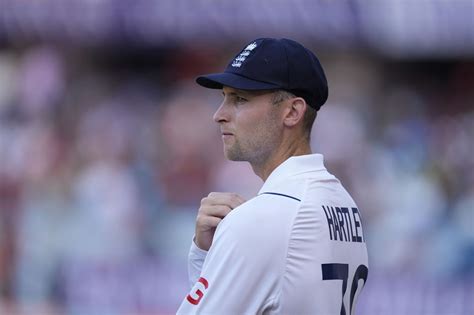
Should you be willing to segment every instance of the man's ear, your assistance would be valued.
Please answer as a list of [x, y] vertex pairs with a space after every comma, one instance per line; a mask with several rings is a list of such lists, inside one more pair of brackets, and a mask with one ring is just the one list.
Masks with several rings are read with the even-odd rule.
[[300, 122], [302, 121], [308, 105], [306, 103], [304, 99], [300, 97], [296, 97], [289, 100], [287, 101], [289, 102], [285, 110], [285, 115], [283, 121], [284, 125], [288, 127], [292, 127], [296, 125]]

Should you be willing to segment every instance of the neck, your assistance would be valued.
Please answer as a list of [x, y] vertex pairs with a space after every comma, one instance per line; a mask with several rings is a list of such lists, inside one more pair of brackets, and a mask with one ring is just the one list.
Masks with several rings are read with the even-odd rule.
[[304, 155], [312, 153], [309, 143], [306, 141], [296, 141], [287, 146], [281, 147], [265, 160], [261, 163], [251, 163], [252, 168], [255, 174], [261, 178], [265, 182], [269, 176], [273, 171], [276, 168], [290, 157]]

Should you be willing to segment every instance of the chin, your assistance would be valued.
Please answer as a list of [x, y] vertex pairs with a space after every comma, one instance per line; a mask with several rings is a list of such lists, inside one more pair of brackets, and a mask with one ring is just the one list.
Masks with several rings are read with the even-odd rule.
[[226, 151], [225, 150], [224, 154], [226, 158], [227, 159], [231, 161], [246, 161], [241, 155]]

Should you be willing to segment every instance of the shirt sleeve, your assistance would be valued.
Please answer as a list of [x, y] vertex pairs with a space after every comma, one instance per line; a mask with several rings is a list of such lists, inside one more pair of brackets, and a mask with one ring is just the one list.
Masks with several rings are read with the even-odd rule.
[[196, 245], [194, 241], [194, 236], [193, 238], [191, 246], [188, 257], [188, 276], [191, 289], [198, 280], [205, 260], [207, 253], [207, 251], [201, 249]]
[[275, 307], [275, 301], [279, 292], [279, 281], [286, 252], [286, 245], [279, 239], [274, 239], [273, 228], [279, 228], [269, 224], [267, 228], [259, 218], [252, 214], [246, 215], [246, 209], [241, 209], [240, 213], [231, 213], [220, 223], [216, 231], [212, 245], [204, 261], [200, 275], [193, 287], [182, 303], [177, 314], [260, 314]]

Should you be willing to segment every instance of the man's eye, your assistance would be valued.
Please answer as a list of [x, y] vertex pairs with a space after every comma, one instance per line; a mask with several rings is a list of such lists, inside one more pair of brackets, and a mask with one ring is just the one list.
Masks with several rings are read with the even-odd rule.
[[247, 99], [244, 98], [239, 96], [236, 96], [235, 99], [237, 103], [240, 103], [247, 102]]

